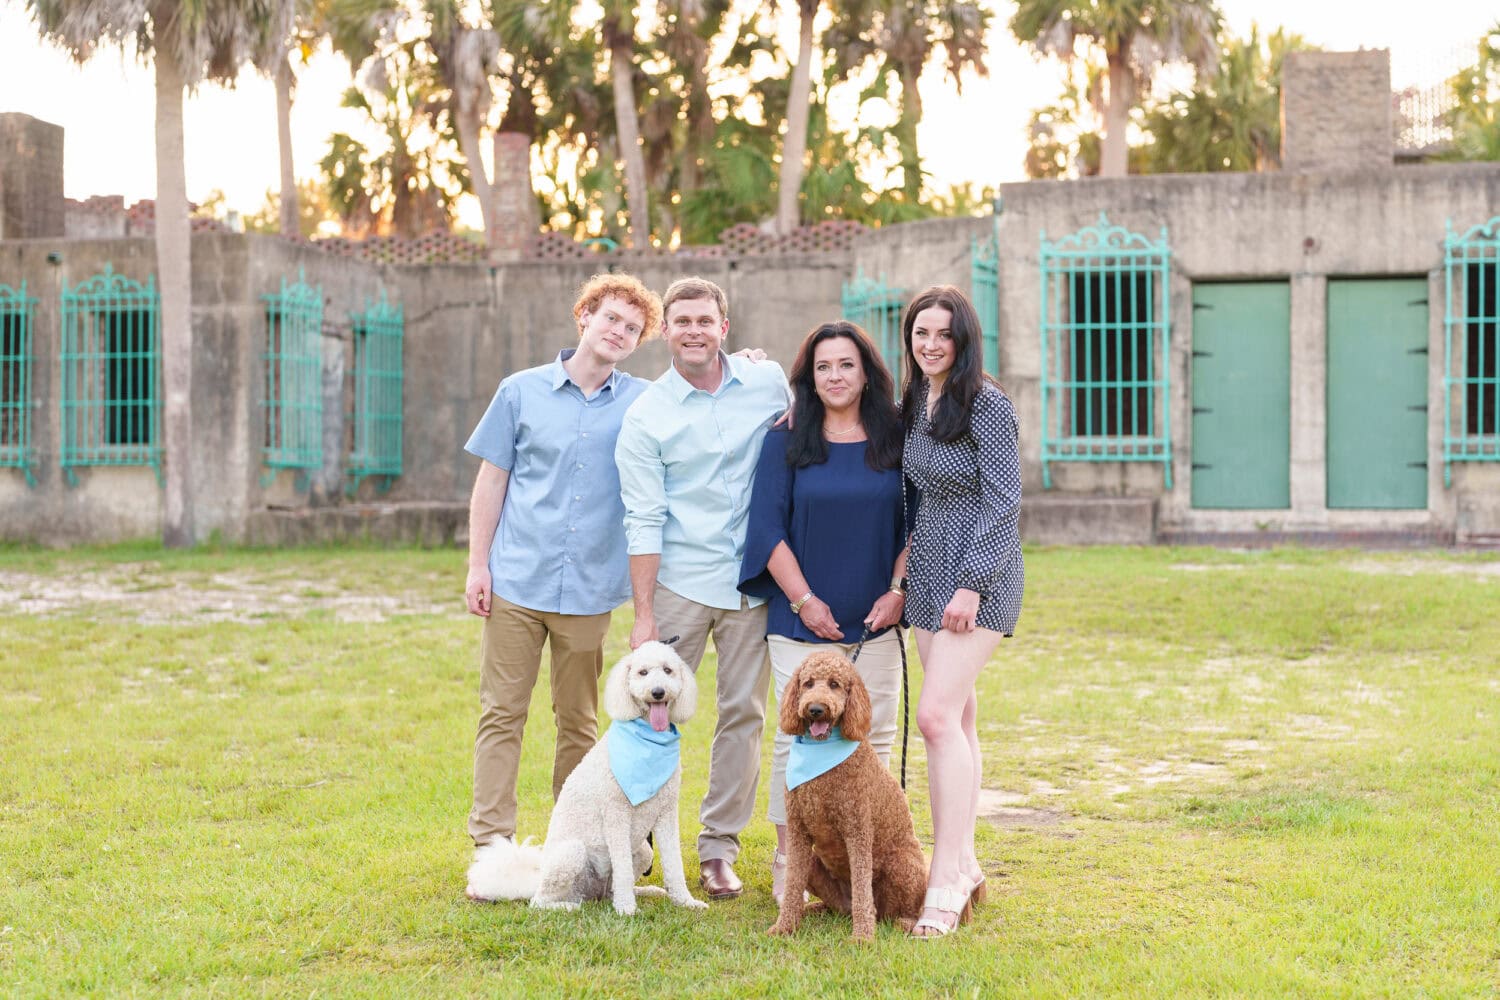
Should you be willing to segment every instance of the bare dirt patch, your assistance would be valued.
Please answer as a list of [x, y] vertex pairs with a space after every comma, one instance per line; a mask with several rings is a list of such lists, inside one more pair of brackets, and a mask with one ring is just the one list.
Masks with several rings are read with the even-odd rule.
[[993, 789], [981, 789], [977, 810], [978, 817], [1004, 828], [1022, 828], [1053, 827], [1066, 820], [1069, 815], [1061, 811], [1025, 807], [1018, 804], [1025, 801], [1025, 796], [1016, 793]]
[[93, 568], [69, 578], [0, 570], [0, 611], [47, 617], [106, 611], [113, 617], [148, 624], [169, 624], [191, 622], [256, 622], [302, 616], [314, 611], [323, 611], [344, 622], [379, 622], [398, 615], [463, 614], [462, 601], [456, 594], [453, 602], [436, 602], [426, 593], [392, 591], [384, 580], [381, 594], [333, 587], [317, 580], [260, 576], [249, 572], [194, 575], [186, 579], [180, 575], [164, 573], [146, 563]]

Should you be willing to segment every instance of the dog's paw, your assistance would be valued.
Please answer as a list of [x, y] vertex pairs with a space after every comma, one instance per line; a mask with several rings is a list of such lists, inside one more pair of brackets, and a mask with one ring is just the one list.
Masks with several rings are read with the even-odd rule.
[[543, 900], [533, 899], [529, 904], [531, 908], [546, 910], [577, 911], [581, 905], [578, 901], [564, 900]]
[[668, 895], [667, 891], [663, 888], [659, 886], [649, 885], [643, 886], [636, 886], [634, 890], [637, 898], [658, 898]]
[[623, 916], [633, 916], [638, 911], [633, 897], [627, 901], [619, 900], [614, 901], [614, 908], [617, 913]]
[[771, 936], [789, 936], [795, 933], [795, 929], [782, 921], [779, 920], [768, 928], [766, 933]]
[[688, 909], [708, 909], [710, 905], [706, 902], [689, 896], [681, 900], [673, 900], [674, 903]]

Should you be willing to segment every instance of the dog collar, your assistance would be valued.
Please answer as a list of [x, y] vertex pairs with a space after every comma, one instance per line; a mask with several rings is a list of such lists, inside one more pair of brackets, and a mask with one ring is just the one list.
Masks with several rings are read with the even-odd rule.
[[840, 726], [834, 726], [825, 740], [814, 740], [799, 734], [790, 747], [786, 771], [786, 787], [790, 790], [818, 777], [841, 764], [858, 748], [859, 742], [843, 738]]
[[642, 718], [613, 722], [607, 733], [608, 753], [611, 772], [632, 806], [637, 806], [654, 796], [677, 771], [680, 764], [680, 735], [674, 723], [667, 731], [656, 732]]

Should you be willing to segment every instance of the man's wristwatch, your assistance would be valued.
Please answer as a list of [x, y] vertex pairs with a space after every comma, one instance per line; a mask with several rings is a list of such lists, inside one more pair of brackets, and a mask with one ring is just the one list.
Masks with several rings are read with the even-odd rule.
[[814, 595], [810, 590], [798, 600], [794, 602], [789, 602], [789, 605], [794, 614], [800, 614], [801, 609]]

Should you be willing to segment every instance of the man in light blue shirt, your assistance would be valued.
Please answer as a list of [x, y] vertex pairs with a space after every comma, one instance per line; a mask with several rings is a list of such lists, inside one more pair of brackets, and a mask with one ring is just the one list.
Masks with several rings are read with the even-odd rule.
[[578, 348], [563, 350], [553, 362], [506, 377], [465, 447], [481, 460], [470, 507], [468, 575], [464, 594], [469, 612], [485, 619], [481, 652], [481, 716], [475, 743], [473, 804], [467, 826], [477, 849], [499, 838], [515, 839], [517, 803], [516, 788], [524, 728], [544, 642], [550, 639], [552, 703], [557, 735], [552, 782], [554, 799], [574, 767], [597, 741], [597, 693], [611, 611], [630, 595], [619, 479], [614, 462], [615, 443], [626, 411], [650, 384], [615, 368], [662, 325], [660, 300], [635, 278], [621, 274], [604, 274], [585, 283], [573, 308], [579, 331]]
[[737, 897], [743, 889], [732, 867], [739, 854], [739, 836], [753, 812], [770, 672], [765, 643], [766, 609], [763, 600], [742, 596], [737, 587], [753, 476], [765, 431], [789, 403], [789, 387], [783, 370], [773, 363], [757, 365], [722, 352], [728, 329], [726, 297], [718, 286], [701, 278], [684, 278], [670, 286], [663, 300], [672, 365], [628, 409], [615, 452], [623, 499], [635, 619], [630, 639], [632, 649], [649, 640], [675, 637], [678, 654], [696, 671], [711, 633], [717, 655], [717, 722], [712, 743], [708, 792], [700, 809], [700, 881], [711, 901]]

